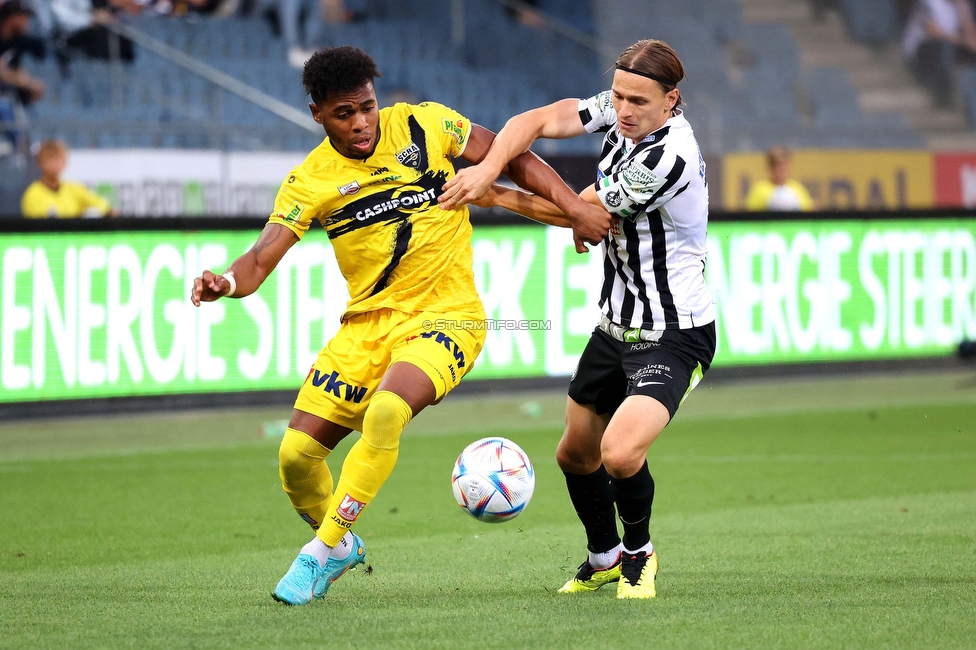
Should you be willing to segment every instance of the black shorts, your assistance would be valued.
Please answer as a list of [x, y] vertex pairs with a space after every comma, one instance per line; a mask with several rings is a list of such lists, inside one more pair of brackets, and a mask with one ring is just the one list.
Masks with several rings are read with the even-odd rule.
[[659, 341], [623, 342], [614, 338], [599, 328], [595, 329], [580, 359], [569, 388], [569, 397], [581, 405], [593, 405], [598, 414], [613, 414], [627, 396], [636, 394], [650, 396], [664, 404], [673, 418], [682, 400], [709, 367], [714, 355], [716, 344], [715, 322], [695, 328], [682, 330], [666, 330]]

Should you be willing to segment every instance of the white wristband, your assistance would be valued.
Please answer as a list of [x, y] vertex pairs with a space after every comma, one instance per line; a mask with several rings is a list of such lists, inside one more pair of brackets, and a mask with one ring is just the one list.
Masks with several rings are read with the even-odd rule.
[[228, 282], [229, 286], [229, 291], [223, 295], [227, 297], [232, 297], [235, 295], [237, 288], [237, 284], [235, 275], [233, 271], [227, 271], [223, 274], [223, 278]]

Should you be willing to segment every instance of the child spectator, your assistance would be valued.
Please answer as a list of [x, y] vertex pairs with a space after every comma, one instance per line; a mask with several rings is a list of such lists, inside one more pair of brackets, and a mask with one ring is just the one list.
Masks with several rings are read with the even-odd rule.
[[814, 202], [805, 187], [797, 181], [789, 178], [792, 154], [787, 148], [777, 146], [770, 149], [766, 154], [769, 173], [769, 179], [754, 183], [746, 198], [746, 209], [752, 211], [807, 211], [815, 209]]
[[108, 201], [79, 183], [64, 181], [60, 178], [66, 164], [67, 148], [63, 142], [55, 140], [47, 140], [41, 143], [37, 156], [37, 164], [41, 171], [41, 178], [30, 185], [24, 193], [21, 203], [22, 215], [27, 218], [76, 218], [86, 216], [115, 216]]

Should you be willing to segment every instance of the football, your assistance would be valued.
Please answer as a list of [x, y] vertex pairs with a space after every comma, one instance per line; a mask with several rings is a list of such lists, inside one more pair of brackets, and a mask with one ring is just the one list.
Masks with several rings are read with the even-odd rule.
[[466, 447], [457, 458], [452, 475], [453, 494], [458, 504], [472, 516], [481, 521], [491, 523], [507, 521], [517, 516], [527, 505], [533, 493], [535, 481], [533, 466], [524, 451], [512, 441], [501, 437], [491, 437], [477, 440]]

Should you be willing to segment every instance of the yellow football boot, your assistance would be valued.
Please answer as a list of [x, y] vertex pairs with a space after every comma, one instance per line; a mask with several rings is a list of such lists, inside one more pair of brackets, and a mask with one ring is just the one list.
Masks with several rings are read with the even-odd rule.
[[642, 551], [635, 554], [624, 552], [620, 563], [620, 577], [617, 587], [617, 598], [624, 599], [630, 598], [641, 599], [656, 598], [655, 578], [658, 571], [658, 560], [655, 551], [648, 555]]
[[575, 577], [566, 582], [564, 586], [558, 590], [558, 593], [582, 593], [595, 591], [606, 584], [619, 581], [621, 577], [621, 564], [619, 556], [617, 562], [608, 568], [596, 569], [586, 561], [581, 564]]

